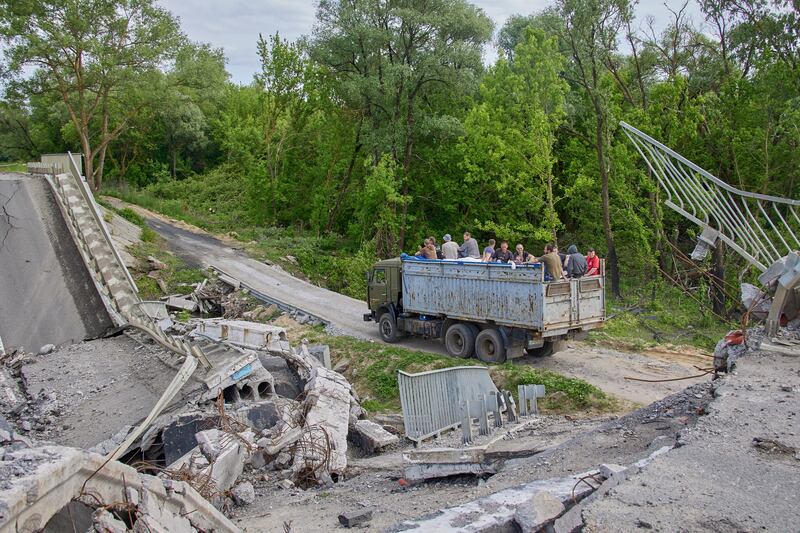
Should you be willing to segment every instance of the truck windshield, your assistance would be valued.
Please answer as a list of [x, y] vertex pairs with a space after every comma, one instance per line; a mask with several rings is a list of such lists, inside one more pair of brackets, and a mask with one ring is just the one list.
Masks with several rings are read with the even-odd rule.
[[372, 282], [378, 284], [385, 284], [386, 276], [385, 270], [381, 269], [376, 269], [373, 273], [372, 278]]

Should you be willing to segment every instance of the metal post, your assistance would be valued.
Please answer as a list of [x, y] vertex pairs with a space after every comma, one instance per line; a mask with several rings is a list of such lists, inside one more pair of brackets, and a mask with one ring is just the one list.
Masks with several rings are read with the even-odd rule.
[[519, 385], [518, 388], [519, 404], [520, 402], [519, 409], [519, 416], [523, 417], [528, 415], [528, 405], [526, 391], [526, 385]]
[[477, 415], [478, 419], [479, 427], [479, 435], [488, 435], [489, 433], [488, 421], [485, 397], [472, 401], [471, 406]]
[[500, 392], [491, 391], [490, 396], [489, 400], [494, 419], [494, 427], [502, 427], [503, 423], [501, 415], [501, 408], [500, 404], [501, 400]]
[[461, 405], [462, 417], [462, 441], [465, 445], [472, 442], [472, 433], [471, 428], [472, 420], [470, 414], [469, 405], [469, 401], [463, 401]]

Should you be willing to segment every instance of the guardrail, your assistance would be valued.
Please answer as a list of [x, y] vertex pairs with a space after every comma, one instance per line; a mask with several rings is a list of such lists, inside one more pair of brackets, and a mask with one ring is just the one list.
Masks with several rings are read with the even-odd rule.
[[[484, 400], [487, 396], [500, 394], [489, 375], [488, 368], [477, 366], [457, 367], [412, 374], [398, 370], [398, 381], [406, 435], [410, 439], [417, 442], [446, 430], [458, 427], [463, 419], [462, 403], [477, 400]], [[469, 413], [477, 417], [477, 413]]]

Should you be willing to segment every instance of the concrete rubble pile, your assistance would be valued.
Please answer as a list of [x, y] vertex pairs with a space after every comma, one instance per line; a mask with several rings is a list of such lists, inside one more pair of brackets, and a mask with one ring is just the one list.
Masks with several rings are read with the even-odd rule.
[[50, 445], [33, 445], [25, 438], [5, 430], [0, 430], [0, 531], [32, 532], [37, 531], [76, 531], [111, 532], [139, 531], [183, 532], [200, 531], [239, 532], [238, 528], [187, 483], [161, 478], [138, 472], [133, 468], [115, 461], [109, 462], [103, 456], [73, 448]]
[[[175, 324], [181, 338], [194, 343], [202, 342], [212, 368], [195, 370], [190, 396], [168, 407], [132, 442], [137, 425], [126, 425], [88, 451], [45, 444], [38, 446], [0, 418], [0, 491], [9, 491], [0, 501], [16, 501], [26, 493], [34, 507], [46, 509], [31, 519], [27, 510], [0, 508], [0, 524], [31, 524], [20, 531], [41, 529], [49, 518], [63, 520], [65, 506], [86, 505], [79, 530], [118, 531], [148, 529], [155, 531], [236, 530], [220, 512], [255, 501], [254, 479], [271, 479], [277, 488], [309, 488], [333, 483], [346, 473], [348, 438], [373, 453], [398, 442], [398, 437], [367, 421], [355, 391], [342, 375], [330, 369], [330, 353], [326, 346], [291, 345], [283, 328], [248, 321], [209, 319]], [[28, 399], [13, 372], [31, 358], [23, 352], [7, 354], [0, 369], [3, 412], [13, 413], [58, 403]], [[43, 493], [30, 493], [30, 486], [49, 482], [41, 476], [68, 465], [77, 480], [54, 501]], [[89, 475], [80, 474], [96, 466], [101, 470], [84, 489], [79, 488]], [[117, 477], [125, 477], [127, 489], [116, 487]], [[122, 463], [141, 464], [142, 474]], [[113, 453], [122, 461], [103, 463]], [[39, 413], [46, 422], [48, 413]]]

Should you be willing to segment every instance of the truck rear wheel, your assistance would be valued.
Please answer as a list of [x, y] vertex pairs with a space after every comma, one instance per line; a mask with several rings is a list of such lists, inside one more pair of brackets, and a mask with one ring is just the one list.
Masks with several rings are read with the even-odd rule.
[[497, 329], [485, 329], [478, 334], [475, 343], [475, 349], [477, 358], [482, 361], [488, 363], [503, 363], [506, 359], [506, 350], [502, 337]]
[[451, 356], [459, 358], [468, 358], [472, 356], [475, 344], [475, 335], [473, 329], [466, 324], [462, 323], [458, 323], [449, 327], [446, 332], [444, 338], [446, 350]]
[[562, 351], [565, 347], [565, 342], [561, 340], [555, 341], [546, 341], [542, 346], [538, 348], [526, 349], [527, 354], [531, 356], [538, 357], [546, 357], [551, 356], [558, 351]]
[[394, 320], [389, 312], [385, 312], [381, 316], [378, 324], [381, 337], [386, 343], [395, 343], [399, 341], [400, 337], [395, 319]]

